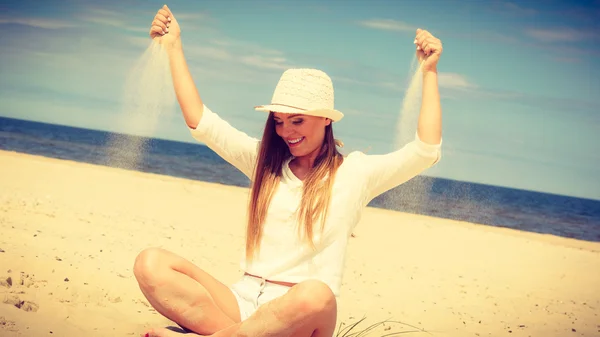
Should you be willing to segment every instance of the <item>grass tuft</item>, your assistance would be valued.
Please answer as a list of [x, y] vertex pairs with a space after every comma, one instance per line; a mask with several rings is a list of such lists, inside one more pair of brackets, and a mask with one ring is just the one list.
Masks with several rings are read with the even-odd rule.
[[[372, 324], [364, 328], [357, 328], [361, 323], [365, 321], [366, 317], [363, 318], [354, 323], [344, 326], [345, 322], [340, 322], [337, 333], [336, 332], [335, 337], [359, 337], [366, 336], [370, 333], [374, 332], [376, 328], [383, 327], [384, 331], [378, 336], [381, 337], [396, 336], [409, 333], [425, 333], [431, 335], [431, 333], [410, 324], [398, 321], [390, 320], [386, 320]], [[391, 324], [399, 325], [402, 330], [394, 332], [387, 332], [391, 330]]]

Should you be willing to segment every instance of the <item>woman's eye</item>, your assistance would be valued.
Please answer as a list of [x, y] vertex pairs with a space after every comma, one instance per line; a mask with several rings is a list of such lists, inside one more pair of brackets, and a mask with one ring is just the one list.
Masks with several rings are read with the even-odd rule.
[[296, 120], [292, 122], [294, 123], [292, 124], [299, 125], [303, 123], [303, 120]]

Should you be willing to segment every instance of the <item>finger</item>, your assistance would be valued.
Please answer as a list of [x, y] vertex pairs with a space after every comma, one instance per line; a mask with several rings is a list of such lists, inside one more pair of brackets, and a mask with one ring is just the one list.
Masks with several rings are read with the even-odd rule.
[[423, 60], [425, 56], [423, 51], [422, 50], [418, 50], [416, 53], [417, 58], [419, 61], [420, 64]]
[[161, 27], [156, 26], [152, 26], [150, 30], [150, 33], [151, 37], [160, 36], [164, 35], [165, 33]]
[[427, 43], [423, 43], [425, 44], [421, 45], [421, 49], [425, 54], [426, 55], [430, 54], [429, 53], [430, 48], [428, 44]]
[[429, 55], [434, 52], [438, 49], [438, 44], [435, 40], [430, 38], [430, 39], [425, 40], [424, 45], [423, 43], [423, 48], [426, 54]]
[[174, 17], [171, 11], [167, 5], [165, 4], [163, 7], [163, 9], [167, 11], [168, 13], [168, 17], [174, 18]]
[[432, 54], [434, 50], [433, 49], [430, 45], [427, 45], [427, 46], [423, 48], [424, 54], [428, 56]]
[[158, 14], [160, 14], [164, 16], [168, 21], [172, 20], [170, 19], [170, 15], [169, 11], [168, 11], [164, 9], [160, 9], [158, 12]]
[[166, 32], [167, 28], [165, 24], [166, 23], [164, 23], [159, 20], [155, 19], [153, 22], [153, 26], [157, 26], [161, 28], [162, 30]]
[[436, 47], [441, 45], [441, 41], [433, 37], [426, 38], [424, 43], [426, 43], [432, 46], [436, 46]]
[[443, 48], [442, 47], [441, 43], [438, 42], [434, 42], [429, 44], [430, 52], [432, 53], [436, 53], [441, 54]]
[[161, 14], [157, 14], [155, 18], [156, 19], [160, 21], [166, 25], [168, 28], [169, 22], [165, 16]]
[[436, 43], [430, 39], [426, 39], [423, 43], [422, 48], [426, 55], [431, 55], [436, 49]]
[[420, 34], [423, 30], [424, 29], [418, 28], [417, 29], [415, 35], [416, 36]]
[[416, 38], [418, 46], [419, 44], [421, 47], [427, 38], [427, 35], [422, 32], [423, 33], [419, 34]]

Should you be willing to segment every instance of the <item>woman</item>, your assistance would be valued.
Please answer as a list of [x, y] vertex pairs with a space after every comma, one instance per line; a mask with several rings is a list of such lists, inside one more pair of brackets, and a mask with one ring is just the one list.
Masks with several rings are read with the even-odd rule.
[[[168, 51], [175, 92], [186, 122], [194, 138], [204, 143], [251, 179], [252, 183], [248, 213], [245, 256], [241, 264], [245, 273], [237, 283], [228, 287], [185, 259], [170, 252], [155, 248], [143, 250], [135, 260], [134, 272], [142, 292], [154, 308], [165, 317], [198, 334], [218, 336], [332, 336], [336, 323], [336, 301], [341, 283], [347, 242], [365, 207], [376, 196], [405, 182], [436, 163], [440, 157], [441, 135], [441, 111], [437, 80], [436, 64], [442, 51], [441, 42], [426, 31], [418, 30], [415, 41], [423, 75], [422, 105], [415, 140], [399, 150], [383, 155], [367, 155], [355, 151], [344, 157], [338, 151], [332, 128], [333, 123], [340, 121], [344, 114], [334, 109], [333, 87], [330, 79], [324, 72], [313, 69], [292, 69], [285, 71], [275, 89], [271, 104], [255, 107], [266, 114], [267, 120], [261, 141], [238, 131], [206, 107], [198, 94], [185, 60], [180, 39], [180, 27], [166, 4], [155, 16], [150, 33]], [[152, 329], [145, 336], [172, 336], [178, 333], [165, 329]]]

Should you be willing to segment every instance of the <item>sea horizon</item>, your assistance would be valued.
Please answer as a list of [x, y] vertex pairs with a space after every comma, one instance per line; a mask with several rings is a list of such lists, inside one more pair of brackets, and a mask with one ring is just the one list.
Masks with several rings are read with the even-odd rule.
[[[600, 242], [600, 200], [575, 196], [429, 176], [422, 174], [374, 199], [368, 206], [398, 211], [426, 215], [498, 227], [504, 227], [583, 240]], [[249, 180], [240, 172], [217, 155], [205, 145], [198, 142], [139, 136], [115, 132], [7, 117], [0, 117], [0, 149], [4, 150], [101, 165], [213, 183], [243, 187], [249, 187]], [[130, 165], [132, 153], [127, 154], [128, 143], [146, 144], [137, 166]]]

